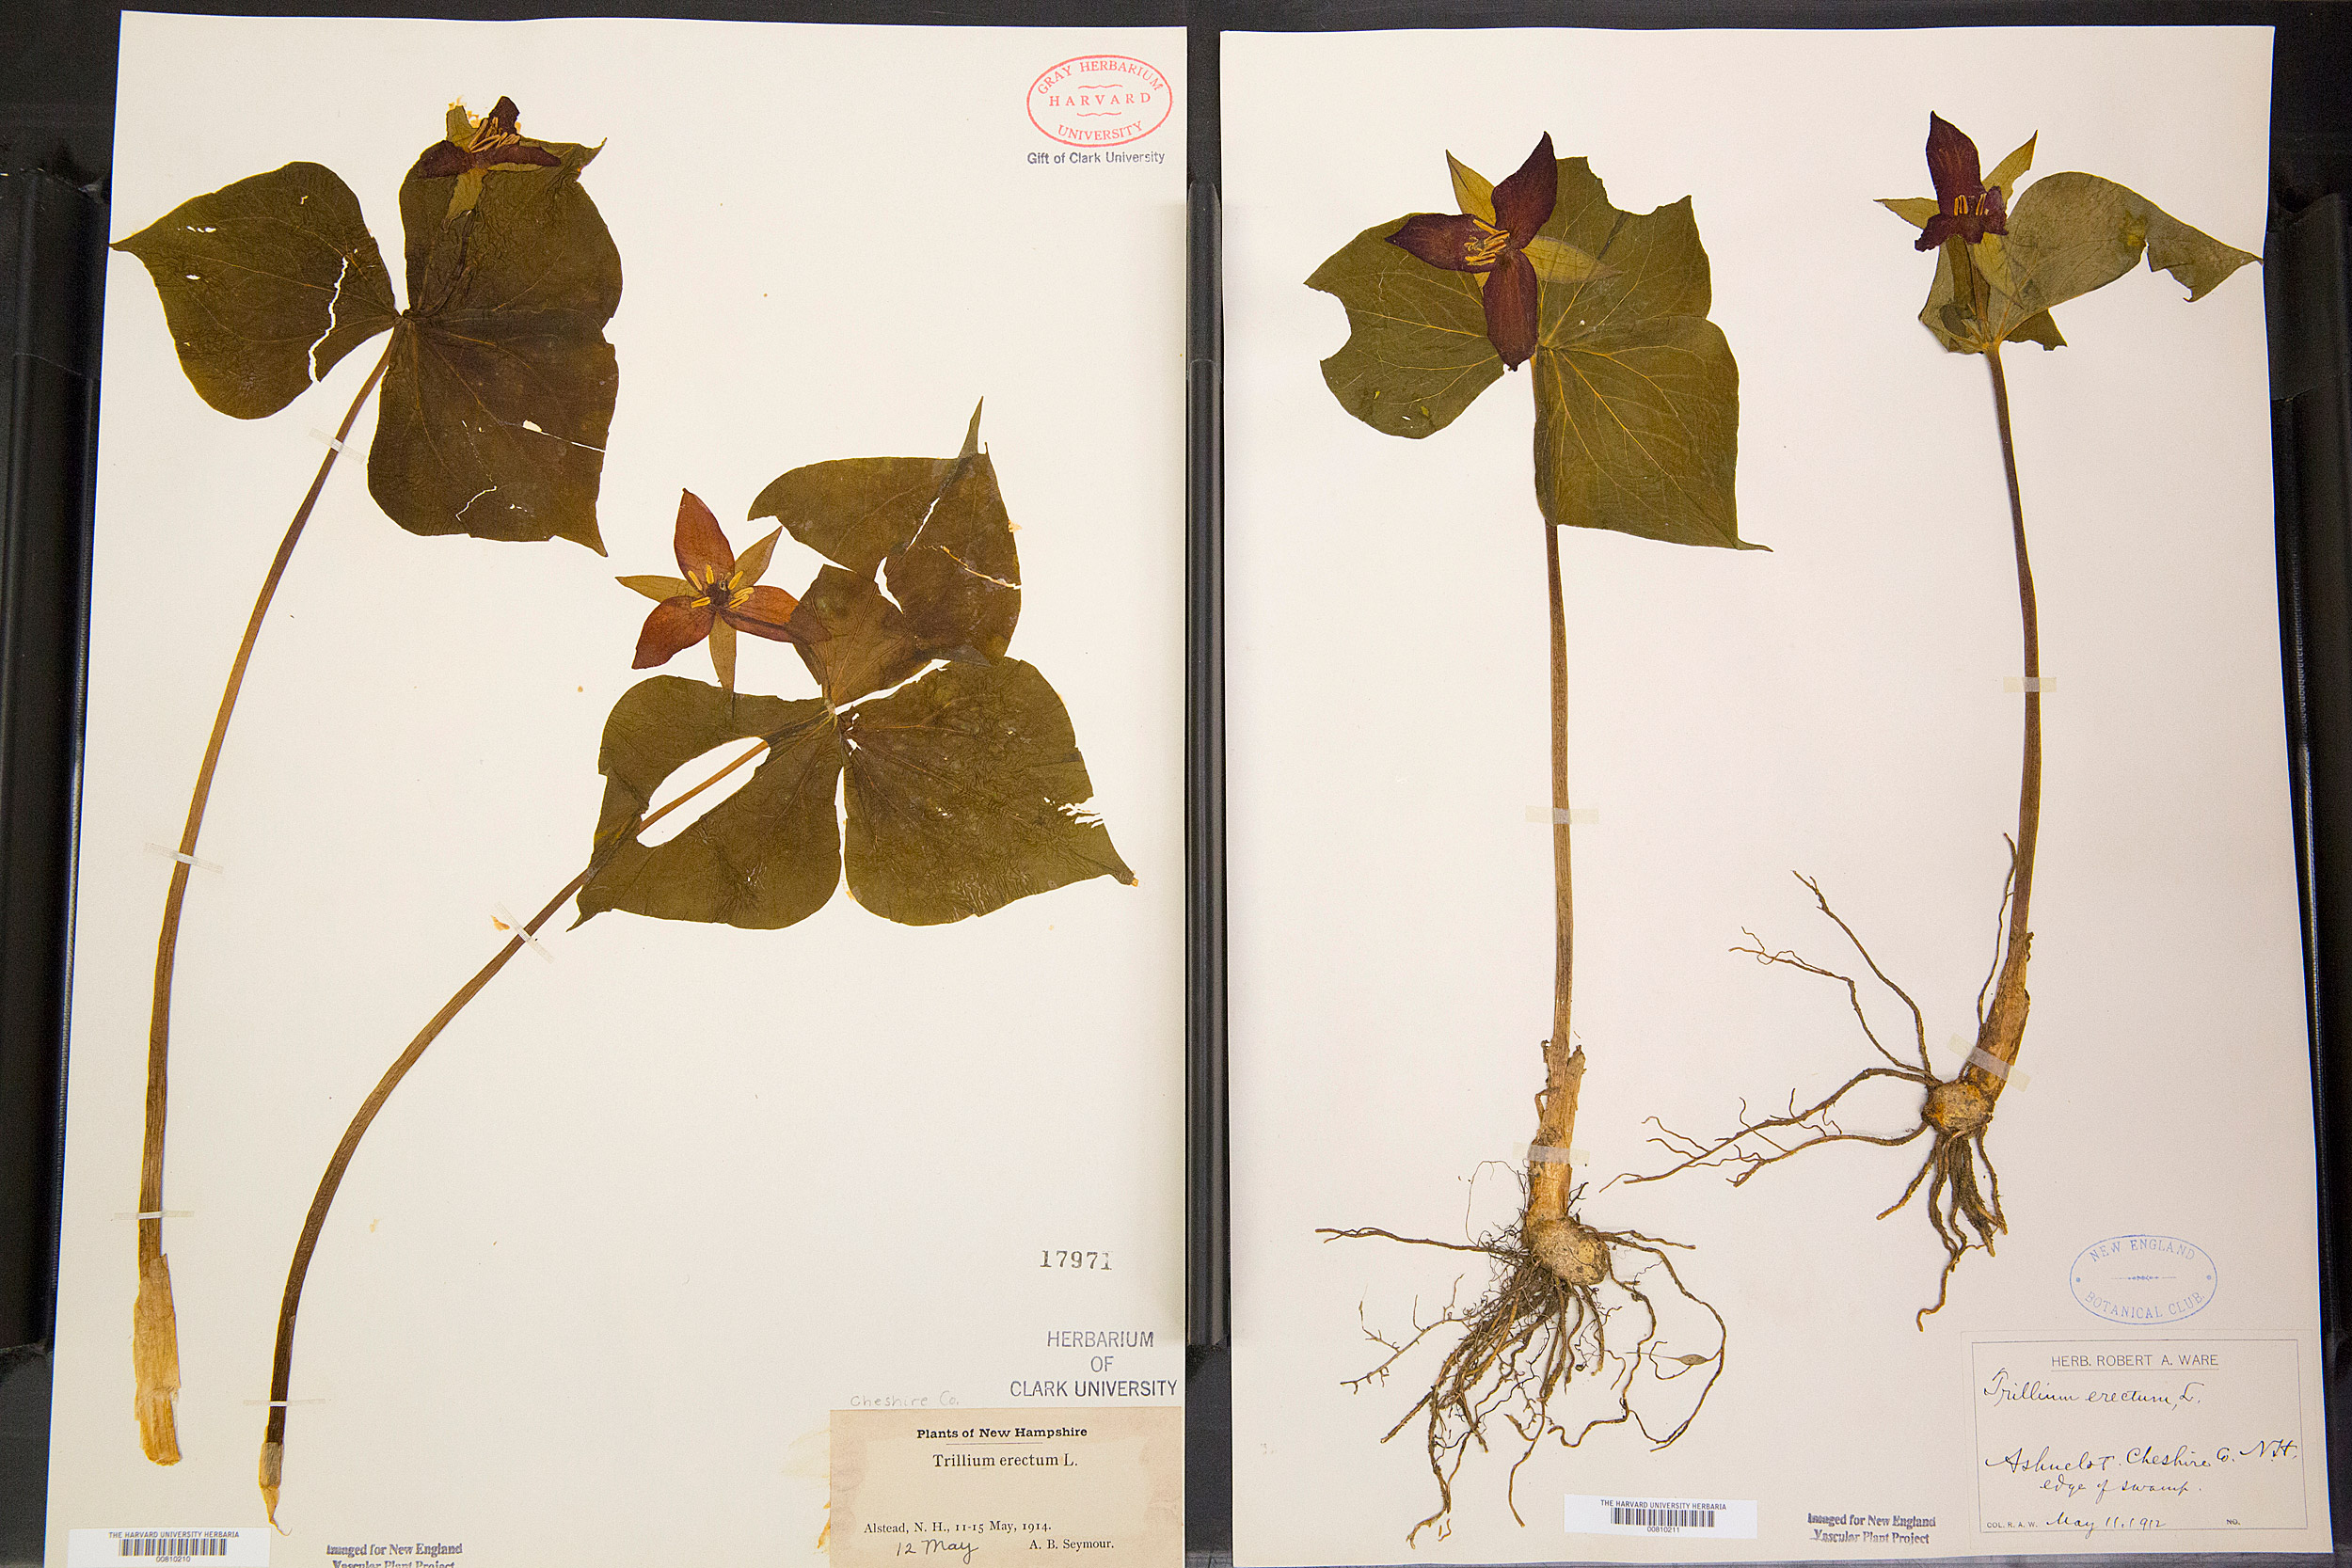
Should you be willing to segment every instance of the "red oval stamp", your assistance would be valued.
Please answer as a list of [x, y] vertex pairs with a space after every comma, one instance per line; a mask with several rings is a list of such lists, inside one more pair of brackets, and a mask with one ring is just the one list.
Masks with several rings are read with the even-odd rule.
[[1164, 124], [1172, 110], [1172, 93], [1165, 75], [1145, 61], [1129, 56], [1101, 55], [1076, 56], [1050, 67], [1036, 79], [1027, 94], [1028, 115], [1037, 129], [1057, 142], [1075, 147], [1119, 146], [1144, 138]]

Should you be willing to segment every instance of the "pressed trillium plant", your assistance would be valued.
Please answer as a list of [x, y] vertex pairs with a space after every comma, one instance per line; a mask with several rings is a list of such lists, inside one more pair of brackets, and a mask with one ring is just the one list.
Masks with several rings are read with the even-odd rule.
[[[674, 546], [684, 578], [621, 578], [624, 585], [663, 596], [641, 633], [635, 667], [661, 662], [728, 626], [795, 644], [819, 692], [794, 701], [734, 690], [731, 656], [711, 645], [721, 685], [659, 674], [626, 690], [606, 721], [597, 766], [607, 784], [585, 865], [426, 1022], [362, 1102], [330, 1160], [304, 1220], [281, 1299], [259, 1481], [273, 1522], [282, 1482], [295, 1330], [305, 1278], [340, 1184], [369, 1127], [426, 1049], [565, 904], [577, 900], [575, 927], [607, 911], [761, 929], [787, 927], [818, 912], [844, 882], [860, 907], [900, 925], [938, 925], [986, 914], [1014, 900], [1099, 877], [1136, 883], [1100, 820], [1083, 808], [1094, 793], [1066, 707], [1041, 673], [1007, 654], [1023, 599], [1013, 531], [976, 410], [961, 451], [952, 458], [870, 458], [819, 463], [780, 475], [750, 509], [829, 560], [801, 597], [750, 584], [769, 562], [774, 532], [736, 558], [707, 505], [682, 494]], [[644, 842], [648, 830], [747, 767], [754, 769], [742, 785], [659, 846]], [[653, 801], [685, 765], [734, 741], [744, 750], [658, 807]]]
[[[1428, 1388], [1388, 1435], [1420, 1419], [1439, 1506], [1411, 1530], [1449, 1531], [1454, 1479], [1472, 1445], [1484, 1448], [1496, 1418], [1511, 1421], [1523, 1444], [1512, 1476], [1548, 1435], [1571, 1448], [1598, 1427], [1629, 1423], [1661, 1448], [1688, 1429], [1724, 1367], [1724, 1320], [1684, 1287], [1663, 1240], [1629, 1229], [1605, 1230], [1584, 1212], [1567, 1164], [1586, 1057], [1571, 1033], [1573, 929], [1567, 757], [1567, 677], [1560, 530], [1599, 529], [1677, 544], [1740, 549], [1734, 500], [1738, 371], [1727, 341], [1711, 321], [1708, 264], [1687, 198], [1645, 214], [1619, 212], [1583, 159], [1556, 160], [1548, 135], [1519, 169], [1496, 185], [1449, 156], [1458, 215], [1414, 214], [1367, 229], [1307, 279], [1346, 306], [1351, 337], [1322, 367], [1327, 383], [1345, 409], [1385, 434], [1422, 438], [1443, 428], [1504, 372], [1527, 367], [1535, 408], [1534, 476], [1549, 594], [1555, 952], [1552, 1009], [1522, 1208], [1511, 1224], [1467, 1245], [1403, 1237], [1373, 1227], [1324, 1232], [1332, 1238], [1382, 1238], [1486, 1256], [1492, 1284], [1473, 1307], [1449, 1310], [1402, 1341], [1378, 1338], [1391, 1354], [1359, 1385], [1385, 1378], [1424, 1338], [1451, 1337]], [[1599, 1389], [1599, 1413], [1573, 1423], [1553, 1414], [1552, 1401], [1581, 1374]]]
[[[1884, 1063], [1864, 1067], [1825, 1100], [1782, 1116], [1748, 1121], [1727, 1138], [1699, 1141], [1661, 1128], [1681, 1162], [1646, 1180], [1704, 1165], [1737, 1169], [1734, 1185], [1804, 1150], [1845, 1141], [1902, 1148], [1927, 1138], [1929, 1152], [1883, 1219], [1924, 1191], [1928, 1218], [1945, 1255], [1935, 1299], [1915, 1315], [1919, 1326], [1947, 1302], [1953, 1274], [1969, 1249], [1994, 1250], [1994, 1237], [2007, 1229], [1987, 1143], [1998, 1101], [2019, 1057], [2029, 1008], [2030, 906], [2040, 841], [2042, 741], [2039, 621], [2001, 349], [2022, 340], [2053, 350], [2066, 345], [2050, 310], [2123, 276], [2145, 255], [2150, 270], [2167, 270], [2199, 300], [2256, 257], [2178, 221], [2132, 190], [2091, 175], [2069, 171], [2042, 178], [2012, 198], [2039, 139], [2031, 136], [1985, 177], [1974, 141], [1932, 113], [1926, 150], [1933, 197], [1884, 199], [1882, 203], [1921, 230], [1915, 248], [1937, 253], [1935, 273], [1920, 321], [1950, 353], [1981, 355], [1987, 363], [2007, 488], [2022, 628], [2024, 706], [2021, 783], [1992, 963], [1979, 992], [1974, 1043], [1964, 1063], [1947, 1078], [1929, 1062], [1925, 1018], [1911, 995], [1888, 977], [1812, 879], [1799, 878], [1876, 979], [1909, 1009], [1913, 1037], [1906, 1054], [1890, 1050], [1870, 1028], [1856, 980], [1751, 938], [1742, 952], [1842, 983], [1866, 1037]], [[1883, 1135], [1847, 1132], [1833, 1117], [1846, 1096], [1878, 1080], [1901, 1084], [1920, 1095], [1915, 1126]]]
[[601, 552], [595, 509], [618, 372], [602, 329], [617, 307], [622, 282], [619, 254], [579, 177], [597, 150], [523, 137], [515, 103], [504, 97], [482, 119], [451, 105], [443, 138], [426, 149], [399, 185], [409, 307], [398, 309], [379, 249], [347, 184], [322, 165], [296, 162], [193, 198], [117, 245], [147, 265], [187, 379], [213, 408], [243, 420], [276, 414], [369, 339], [389, 331], [388, 346], [353, 398], [264, 577], [230, 669], [198, 772], [167, 894], [153, 981], [139, 1205], [133, 1354], [142, 1449], [152, 1462], [180, 1459], [173, 1407], [180, 1383], [175, 1312], [162, 1236], [170, 1008], [178, 932], [209, 794], [247, 666], [276, 592], [338, 457], [371, 393], [383, 391], [369, 457], [369, 490], [386, 514], [407, 531], [521, 542], [564, 537]]

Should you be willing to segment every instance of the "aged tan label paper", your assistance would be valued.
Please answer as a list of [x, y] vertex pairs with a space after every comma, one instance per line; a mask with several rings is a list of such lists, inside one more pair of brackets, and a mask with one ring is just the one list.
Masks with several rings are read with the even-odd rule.
[[2284, 1337], [2267, 1339], [1990, 1340], [1973, 1345], [1979, 1526], [1987, 1533], [2071, 1531], [2088, 1541], [2157, 1531], [2302, 1529], [2308, 1522], [2297, 1342]]
[[1183, 1560], [1183, 1410], [1176, 1406], [937, 1411], [839, 1410], [833, 1412], [829, 1551], [840, 1568], [882, 1568], [925, 1562], [958, 1568], [997, 1568], [1078, 1560], [1131, 1565], [1177, 1564]]

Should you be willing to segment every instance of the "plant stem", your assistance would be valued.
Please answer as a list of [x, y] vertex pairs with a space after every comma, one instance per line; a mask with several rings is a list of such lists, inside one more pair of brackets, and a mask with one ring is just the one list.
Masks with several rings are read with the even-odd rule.
[[157, 946], [151, 1021], [138, 1211], [137, 1254], [139, 1279], [132, 1342], [142, 1449], [151, 1461], [167, 1465], [180, 1461], [173, 1405], [179, 1386], [176, 1326], [167, 1263], [162, 1246], [163, 1182], [167, 1128], [169, 1017], [177, 939], [195, 851], [218, 760], [246, 670], [269, 607], [301, 534], [365, 401], [383, 377], [392, 350], [389, 346], [359, 388], [271, 562], [230, 669], [198, 775], [169, 881]]
[[365, 1133], [388, 1099], [437, 1037], [557, 911], [596, 874], [614, 847], [638, 834], [769, 751], [770, 742], [762, 739], [674, 800], [642, 817], [632, 835], [616, 835], [437, 1012], [387, 1070], [356, 1113], [330, 1159], [306, 1216], [284, 1287], [275, 1345], [269, 1410], [259, 1468], [260, 1482], [272, 1525], [280, 1484], [294, 1331], [307, 1272], [339, 1185]]
[[[2038, 840], [2042, 766], [2042, 721], [2037, 603], [2027, 547], [2005, 375], [1997, 342], [1986, 350], [2010, 502], [2020, 599], [2025, 684], [2024, 736], [2012, 890], [2002, 966], [1991, 1007], [1980, 1025], [1977, 1049], [2006, 1066], [2014, 1065], [2020, 1048], [2029, 1002], [2025, 984], [2031, 941], [2029, 911]], [[1966, 1074], [1989, 1099], [1996, 1099], [2006, 1075], [1971, 1066]]]
[[1538, 1098], [1537, 1146], [1556, 1151], [1551, 1159], [1530, 1158], [1525, 1229], [1541, 1221], [1567, 1219], [1570, 1168], [1564, 1158], [1571, 1143], [1584, 1060], [1570, 1034], [1572, 985], [1573, 910], [1567, 766], [1567, 682], [1565, 612], [1560, 562], [1559, 528], [1546, 521], [1543, 530], [1546, 543], [1549, 618], [1550, 753], [1555, 926], [1554, 1003], [1551, 1033], [1544, 1047], [1546, 1086]]

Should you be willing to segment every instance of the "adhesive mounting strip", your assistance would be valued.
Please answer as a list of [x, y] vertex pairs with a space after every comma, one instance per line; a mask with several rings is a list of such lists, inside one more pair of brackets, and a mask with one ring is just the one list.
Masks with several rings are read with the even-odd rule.
[[117, 1220], [181, 1219], [193, 1218], [194, 1211], [159, 1210], [148, 1212], [118, 1212], [112, 1217]]
[[183, 863], [194, 868], [218, 872], [224, 869], [220, 864], [198, 857], [192, 854], [177, 851], [167, 845], [150, 841], [144, 847], [149, 851]]
[[312, 426], [308, 434], [339, 453], [343, 449], [344, 442], [329, 432]]
[[2054, 690], [2056, 684], [2055, 676], [2004, 676], [2003, 681], [2003, 690], [2009, 693], [2044, 692]]
[[1982, 1051], [1973, 1040], [1956, 1034], [1949, 1037], [1947, 1043], [1949, 1049], [1966, 1054], [1961, 1069], [1977, 1068], [2004, 1082], [2009, 1088], [2024, 1089], [2030, 1082], [2030, 1075], [2021, 1071]]
[[1589, 1155], [1581, 1148], [1565, 1148], [1531, 1143], [1526, 1152], [1530, 1162], [1539, 1164], [1581, 1164], [1589, 1163]]
[[1528, 807], [1526, 813], [1528, 822], [1550, 825], [1594, 825], [1599, 821], [1598, 808], [1577, 808]]
[[518, 938], [547, 962], [553, 962], [555, 957], [551, 950], [546, 947], [532, 931], [504, 905], [501, 904], [493, 911], [493, 923], [500, 929]]
[[1967, 1061], [1968, 1066], [1979, 1069], [2004, 1082], [2009, 1088], [2021, 1089], [2026, 1087], [2030, 1081], [2029, 1075], [2016, 1070], [2011, 1064], [2005, 1063], [1978, 1048], [1972, 1047]]

